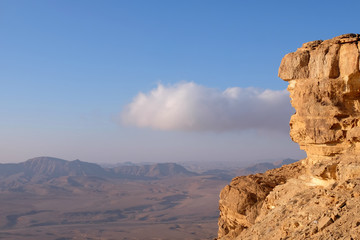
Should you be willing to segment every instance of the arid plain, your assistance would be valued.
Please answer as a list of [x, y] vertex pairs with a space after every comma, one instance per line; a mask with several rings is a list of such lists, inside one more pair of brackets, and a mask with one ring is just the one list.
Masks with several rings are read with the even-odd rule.
[[[228, 182], [217, 177], [192, 174], [173, 173], [173, 176], [162, 176], [150, 177], [142, 179], [138, 177], [130, 180], [125, 178], [88, 176], [86, 172], [82, 174], [69, 174], [57, 177], [36, 175], [36, 177], [28, 178], [22, 173], [4, 177], [1, 183], [0, 203], [2, 207], [0, 211], [0, 239], [122, 239], [149, 239], [211, 239], [216, 236], [218, 211], [218, 192]], [[47, 168], [55, 168], [60, 166], [45, 166]], [[39, 170], [44, 166], [37, 166]], [[44, 162], [40, 164], [50, 164]]]
[[189, 171], [180, 165], [171, 163], [136, 166], [125, 166], [110, 168], [103, 168], [95, 164], [78, 161], [67, 161], [59, 159], [43, 157], [31, 159], [25, 162], [17, 164], [0, 164], [0, 203], [2, 207], [0, 211], [0, 239], [55, 239], [59, 240], [72, 239], [145, 239], [179, 239], [213, 239], [217, 236], [218, 204], [220, 190], [228, 183], [231, 176], [243, 172], [260, 171], [275, 165], [267, 164], [231, 172], [227, 170], [215, 170], [199, 173]]

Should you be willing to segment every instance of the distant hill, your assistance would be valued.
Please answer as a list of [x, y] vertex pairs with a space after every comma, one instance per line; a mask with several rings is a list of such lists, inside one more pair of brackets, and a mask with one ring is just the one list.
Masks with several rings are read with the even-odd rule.
[[150, 165], [130, 166], [124, 166], [113, 168], [113, 171], [117, 174], [119, 174], [124, 177], [128, 177], [132, 178], [137, 177], [144, 178], [161, 178], [165, 177], [184, 176], [193, 176], [197, 175], [196, 173], [192, 172], [189, 171], [182, 166], [178, 164], [174, 163], [159, 163]]
[[299, 160], [290, 159], [292, 158], [286, 158], [288, 159], [280, 160], [273, 163], [278, 167], [283, 165], [287, 165], [298, 161]]
[[233, 178], [239, 176], [243, 176], [253, 174], [266, 172], [268, 170], [281, 167], [281, 166], [293, 163], [299, 160], [289, 159], [283, 159], [285, 160], [281, 160], [274, 162], [264, 162], [251, 165], [247, 167], [230, 170], [218, 169], [214, 169], [203, 172], [202, 175], [212, 175], [214, 179], [215, 178], [229, 181]]
[[25, 177], [29, 178], [38, 177], [56, 178], [64, 176], [89, 176], [106, 177], [110, 174], [107, 171], [98, 165], [93, 163], [83, 162], [79, 160], [69, 161], [57, 158], [49, 157], [39, 157], [31, 159], [19, 164], [22, 168]]
[[237, 176], [241, 176], [258, 173], [262, 173], [275, 168], [278, 168], [284, 165], [290, 164], [295, 162], [299, 160], [289, 159], [283, 159], [285, 160], [281, 160], [274, 162], [268, 162], [258, 163], [245, 168], [238, 169], [236, 172]]
[[198, 174], [189, 171], [179, 164], [173, 163], [160, 163], [149, 165], [128, 165], [112, 168], [104, 168], [97, 164], [85, 162], [79, 160], [69, 161], [52, 157], [36, 157], [21, 163], [15, 164], [0, 164], [0, 179], [6, 178], [11, 180], [22, 179], [28, 181], [44, 181], [61, 177], [88, 177], [111, 178], [118, 178], [134, 180], [135, 179], [142, 180], [181, 176], [194, 176]]
[[[144, 164], [140, 165], [130, 164], [123, 165], [111, 168], [104, 168], [97, 164], [85, 162], [79, 160], [69, 161], [52, 157], [36, 157], [21, 163], [16, 164], [12, 163], [6, 164], [0, 164], [0, 180], [6, 180], [5, 182], [13, 184], [19, 181], [22, 183], [29, 182], [41, 182], [62, 177], [95, 177], [105, 179], [111, 179], [146, 180], [150, 180], [175, 177], [186, 177], [197, 176], [199, 174], [188, 170], [179, 164], [173, 163], [166, 163]], [[237, 176], [245, 175], [263, 172], [283, 165], [292, 163], [297, 160], [287, 159], [271, 163], [271, 162], [258, 163], [245, 168], [235, 169], [230, 171], [226, 170], [215, 169], [204, 172], [200, 175], [204, 176], [208, 175], [215, 179], [230, 180]]]

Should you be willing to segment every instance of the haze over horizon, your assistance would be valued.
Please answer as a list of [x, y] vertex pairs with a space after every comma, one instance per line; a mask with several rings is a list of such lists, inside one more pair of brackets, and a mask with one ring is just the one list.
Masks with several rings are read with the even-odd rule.
[[0, 162], [20, 162], [38, 156], [50, 156], [71, 160], [77, 159], [90, 162], [132, 162], [221, 161], [236, 161], [240, 162], [290, 158], [299, 159], [306, 155], [291, 140], [288, 133], [288, 122], [293, 111], [286, 90], [287, 83], [277, 77], [278, 68], [282, 57], [287, 53], [295, 51], [302, 43], [319, 39], [327, 39], [338, 35], [357, 31], [356, 11], [360, 4], [355, 0], [345, 6], [333, 1], [304, 1], [300, 4], [287, 1], [270, 2], [266, 1], [249, 2], [233, 1], [105, 1], [48, 1], [2, 0], [0, 4], [0, 24], [2, 53], [0, 57], [0, 132]]

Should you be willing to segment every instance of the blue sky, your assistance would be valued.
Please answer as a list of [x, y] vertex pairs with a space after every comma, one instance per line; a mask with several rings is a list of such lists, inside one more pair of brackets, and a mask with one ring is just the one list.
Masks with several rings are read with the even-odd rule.
[[[253, 101], [243, 97], [224, 113], [222, 106], [228, 106], [232, 100], [223, 97], [223, 91], [229, 89], [256, 97], [267, 89], [273, 94], [280, 93], [288, 85], [276, 76], [282, 56], [309, 41], [330, 38], [338, 35], [357, 31], [359, 2], [351, 1], [340, 5], [338, 1], [191, 1], [139, 0], [125, 1], [79, 1], [0, 0], [0, 132], [0, 162], [18, 162], [32, 157], [46, 155], [68, 159], [79, 159], [92, 162], [217, 160], [242, 162], [291, 157], [299, 158], [304, 156], [292, 142], [286, 132], [259, 130], [260, 122], [254, 127], [242, 125], [242, 117], [252, 113]], [[154, 115], [149, 109], [163, 109], [165, 102], [174, 102], [177, 107], [181, 101], [183, 113], [172, 107], [175, 116]], [[194, 116], [195, 126], [203, 126], [204, 119], [212, 114], [226, 116], [214, 120], [207, 128], [187, 127], [182, 122]], [[122, 119], [130, 105], [133, 111], [126, 125]], [[269, 116], [260, 114], [255, 116], [272, 121], [278, 121]], [[177, 96], [185, 90], [187, 97], [174, 99], [172, 93]], [[140, 106], [138, 102], [140, 91], [144, 96], [145, 102]], [[237, 108], [241, 112], [234, 121], [230, 120]], [[227, 128], [219, 128], [222, 119], [226, 119]], [[219, 100], [225, 104], [216, 109], [212, 108]], [[177, 114], [183, 118], [176, 118], [176, 124], [170, 123]], [[159, 86], [164, 89], [163, 94], [150, 95], [159, 92]], [[287, 109], [283, 114], [286, 121], [289, 114]], [[205, 107], [204, 115], [196, 115]], [[248, 105], [249, 110], [241, 110]], [[143, 123], [144, 118], [150, 121]]]

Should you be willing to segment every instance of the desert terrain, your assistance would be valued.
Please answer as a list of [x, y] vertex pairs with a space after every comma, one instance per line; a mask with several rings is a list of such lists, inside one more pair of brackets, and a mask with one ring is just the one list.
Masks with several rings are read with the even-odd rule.
[[[212, 170], [202, 173], [191, 172], [179, 165], [171, 163], [103, 168], [98, 165], [79, 161], [67, 161], [54, 158], [43, 157], [31, 159], [19, 164], [0, 164], [0, 203], [2, 207], [0, 211], [0, 239], [50, 239], [54, 240], [77, 239], [196, 239], [214, 239], [217, 234], [218, 208], [219, 192], [229, 181], [232, 174], [240, 173], [241, 169], [234, 172], [223, 170]], [[257, 169], [256, 165], [241, 171], [259, 170], [265, 167], [260, 164]]]

